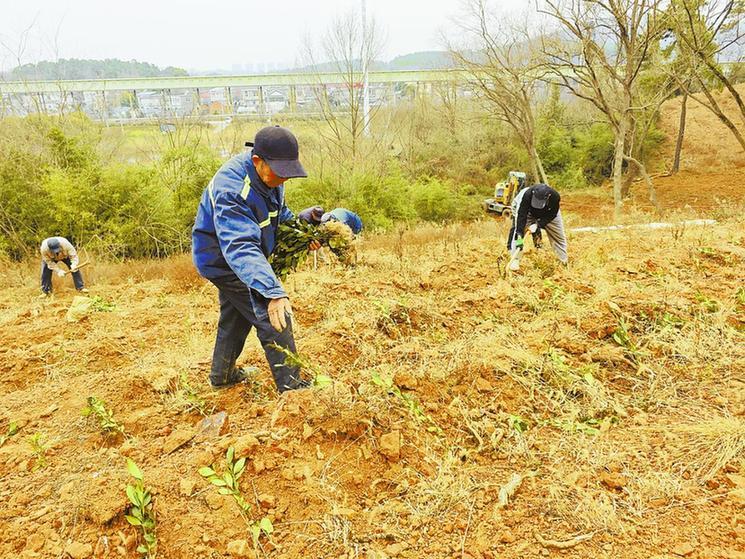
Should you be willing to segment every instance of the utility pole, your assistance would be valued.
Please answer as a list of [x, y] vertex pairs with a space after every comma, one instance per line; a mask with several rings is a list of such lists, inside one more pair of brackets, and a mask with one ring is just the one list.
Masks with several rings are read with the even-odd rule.
[[368, 68], [368, 55], [372, 47], [368, 44], [367, 29], [367, 19], [366, 0], [361, 0], [362, 6], [362, 41], [363, 87], [363, 134], [368, 137], [370, 133], [369, 127], [370, 123], [370, 106], [369, 91]]

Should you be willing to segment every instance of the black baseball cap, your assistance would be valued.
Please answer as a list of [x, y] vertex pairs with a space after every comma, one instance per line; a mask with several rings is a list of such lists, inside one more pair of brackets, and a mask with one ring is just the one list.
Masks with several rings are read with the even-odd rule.
[[532, 187], [531, 207], [535, 209], [544, 209], [547, 203], [551, 193], [552, 189], [548, 185], [544, 184], [537, 184]]
[[257, 133], [253, 142], [246, 142], [246, 146], [253, 147], [253, 153], [266, 161], [272, 170], [277, 176], [288, 179], [290, 178], [307, 177], [307, 173], [299, 160], [299, 151], [297, 139], [291, 131], [278, 125], [263, 128]]

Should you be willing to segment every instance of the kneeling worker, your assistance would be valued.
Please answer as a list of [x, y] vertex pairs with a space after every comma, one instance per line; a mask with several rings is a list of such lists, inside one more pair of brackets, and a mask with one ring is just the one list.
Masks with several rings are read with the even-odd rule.
[[[64, 277], [68, 271], [72, 273], [73, 280], [76, 290], [87, 294], [88, 290], [84, 286], [82, 275], [78, 270], [79, 260], [76, 250], [72, 244], [64, 237], [51, 237], [46, 239], [42, 242], [40, 250], [42, 258], [41, 273], [41, 289], [44, 295], [50, 295], [52, 291], [52, 274], [55, 273], [60, 277]], [[60, 261], [68, 267], [67, 271], [59, 266]]]
[[508, 239], [508, 249], [513, 253], [509, 266], [511, 270], [518, 270], [524, 245], [524, 235], [527, 227], [533, 235], [534, 241], [538, 241], [537, 246], [540, 246], [541, 230], [545, 231], [556, 255], [565, 267], [568, 263], [567, 242], [560, 209], [560, 196], [557, 191], [545, 184], [536, 184], [519, 192], [513, 201], [512, 207], [513, 223]]
[[[294, 135], [287, 129], [276, 126], [262, 128], [256, 135], [251, 152], [238, 155], [224, 164], [209, 183], [201, 199], [192, 233], [193, 260], [199, 273], [215, 285], [219, 291], [220, 314], [210, 376], [212, 387], [219, 388], [231, 386], [246, 380], [247, 372], [234, 368], [250, 329], [254, 326], [263, 348], [279, 392], [306, 387], [310, 384], [301, 378], [299, 367], [286, 365], [283, 350], [296, 351], [292, 328], [292, 312], [287, 295], [267, 260], [274, 248], [279, 224], [294, 217], [285, 204], [283, 183], [288, 179], [308, 176], [298, 159], [298, 144]], [[315, 251], [320, 247], [315, 242], [309, 247]]]

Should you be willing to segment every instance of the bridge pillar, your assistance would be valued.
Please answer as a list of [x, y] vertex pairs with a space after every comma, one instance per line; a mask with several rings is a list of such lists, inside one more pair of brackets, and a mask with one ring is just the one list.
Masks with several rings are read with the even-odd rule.
[[106, 90], [100, 92], [100, 96], [101, 104], [102, 108], [101, 113], [104, 124], [107, 124], [108, 116], [108, 112], [106, 94]]
[[226, 103], [228, 104], [229, 112], [232, 114], [236, 113], [235, 112], [235, 106], [233, 101], [232, 90], [230, 86], [225, 87], [226, 99]]
[[289, 104], [290, 112], [294, 115], [297, 111], [297, 89], [295, 85], [291, 85], [289, 88]]
[[199, 88], [195, 88], [193, 92], [193, 103], [192, 114], [196, 114], [197, 116], [201, 115], [201, 97]]
[[258, 110], [258, 114], [263, 117], [266, 113], [265, 99], [264, 94], [264, 90], [263, 86], [259, 86], [258, 91], [258, 97], [259, 103]]

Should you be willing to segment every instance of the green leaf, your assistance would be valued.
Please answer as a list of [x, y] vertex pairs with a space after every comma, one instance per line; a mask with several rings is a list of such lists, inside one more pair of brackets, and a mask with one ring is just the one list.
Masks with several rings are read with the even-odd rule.
[[147, 547], [147, 546], [141, 544], [141, 545], [138, 546], [136, 550], [138, 553], [147, 554], [149, 551]]
[[128, 471], [134, 478], [139, 480], [143, 480], [143, 474], [139, 468], [131, 459], [127, 458], [127, 467]]
[[237, 461], [236, 461], [233, 468], [233, 472], [237, 478], [242, 472], [245, 466], [246, 460], [245, 456]]
[[226, 455], [226, 460], [228, 464], [232, 464], [233, 463], [234, 453], [234, 446], [233, 448], [232, 446], [228, 448]]
[[221, 487], [227, 485], [225, 481], [218, 477], [216, 477], [209, 480], [213, 485], [219, 486]]
[[131, 503], [140, 507], [141, 503], [138, 497], [137, 492], [135, 488], [131, 485], [126, 485], [126, 493]]
[[315, 387], [322, 388], [331, 385], [333, 381], [331, 377], [321, 374], [317, 374], [313, 380], [313, 384]]
[[125, 519], [132, 525], [135, 526], [140, 526], [142, 525], [141, 521], [133, 516], [129, 515], [125, 515]]
[[263, 517], [260, 522], [259, 525], [260, 529], [266, 534], [269, 535], [274, 532], [273, 531], [273, 525], [271, 521], [268, 517]]
[[234, 492], [230, 489], [226, 487], [220, 487], [218, 490], [219, 493], [223, 495], [232, 495], [233, 493]]
[[260, 527], [256, 524], [255, 524], [251, 526], [251, 530], [252, 538], [254, 546], [257, 544], [261, 533], [261, 531]]
[[201, 468], [198, 471], [199, 474], [204, 477], [208, 477], [216, 475], [216, 472], [210, 467], [206, 466]]

